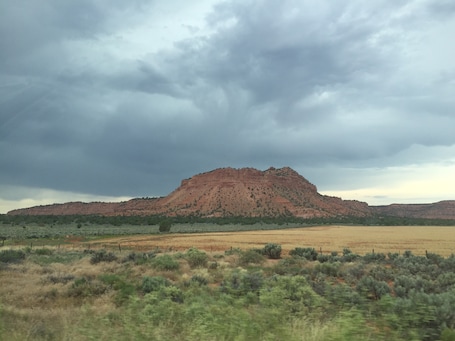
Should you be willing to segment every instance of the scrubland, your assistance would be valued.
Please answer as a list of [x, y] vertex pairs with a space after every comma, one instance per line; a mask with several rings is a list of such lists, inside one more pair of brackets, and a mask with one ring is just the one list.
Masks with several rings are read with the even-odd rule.
[[[297, 230], [263, 231], [263, 238], [250, 233], [221, 234], [137, 236], [121, 239], [106, 239], [91, 241], [77, 241], [74, 245], [46, 246], [7, 245], [0, 249], [0, 338], [4, 340], [389, 340], [455, 340], [455, 256], [441, 249], [445, 255], [438, 255], [435, 248], [425, 245], [418, 254], [405, 248], [414, 244], [403, 244], [399, 252], [386, 243], [392, 236], [379, 242], [380, 234], [387, 230], [376, 231], [376, 243], [367, 245], [364, 250], [356, 249], [355, 239], [361, 236], [353, 226], [349, 238], [342, 240], [337, 234], [341, 227], [325, 228], [326, 239], [312, 240], [311, 229], [301, 241]], [[408, 238], [420, 238], [419, 233], [414, 231]], [[193, 237], [205, 241], [198, 245]], [[283, 234], [289, 234], [288, 239], [279, 239]]]

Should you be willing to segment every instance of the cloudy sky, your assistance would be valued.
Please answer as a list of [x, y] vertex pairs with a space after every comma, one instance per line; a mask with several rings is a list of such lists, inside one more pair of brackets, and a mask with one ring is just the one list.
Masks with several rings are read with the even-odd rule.
[[429, 202], [455, 198], [455, 4], [453, 0], [364, 1], [298, 0], [268, 1], [228, 0], [168, 1], [146, 0], [17, 0], [0, 2], [0, 214], [16, 208], [56, 202], [105, 200], [112, 201], [135, 197], [166, 195], [179, 186], [181, 179], [220, 167], [253, 167], [264, 170], [270, 167], [290, 166], [317, 186], [320, 192], [375, 204]]

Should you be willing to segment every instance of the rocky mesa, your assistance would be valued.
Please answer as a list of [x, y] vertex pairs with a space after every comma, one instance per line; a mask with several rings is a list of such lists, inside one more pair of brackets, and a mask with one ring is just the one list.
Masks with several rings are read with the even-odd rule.
[[180, 215], [194, 215], [203, 217], [238, 216], [267, 216], [272, 217], [284, 215], [307, 218], [318, 217], [349, 216], [366, 216], [371, 215], [371, 210], [366, 203], [322, 195], [317, 192], [317, 188], [302, 176], [292, 169], [287, 167], [277, 169], [272, 167], [264, 171], [251, 168], [222, 168], [196, 175], [182, 181], [180, 186], [166, 197], [153, 199], [134, 199], [119, 203], [85, 203], [77, 202], [40, 206], [10, 211], [8, 214], [17, 215], [23, 214], [30, 215], [145, 215], [161, 214], [171, 216]]

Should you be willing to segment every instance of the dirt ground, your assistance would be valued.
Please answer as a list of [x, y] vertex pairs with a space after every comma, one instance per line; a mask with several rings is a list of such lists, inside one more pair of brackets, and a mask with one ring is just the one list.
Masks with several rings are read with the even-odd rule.
[[128, 248], [140, 251], [152, 250], [156, 248], [175, 251], [183, 251], [193, 247], [210, 252], [224, 251], [233, 248], [239, 248], [244, 250], [252, 248], [261, 248], [268, 243], [276, 243], [282, 246], [282, 254], [286, 255], [289, 251], [297, 247], [314, 247], [318, 252], [329, 253], [333, 251], [342, 252], [343, 248], [348, 248], [359, 254], [364, 254], [370, 252], [395, 252], [402, 253], [408, 249], [418, 255], [424, 255], [426, 251], [439, 254], [443, 256], [448, 256], [455, 252], [455, 227], [444, 226], [321, 226], [308, 228], [296, 228], [283, 230], [207, 233], [183, 234], [147, 235], [109, 238], [90, 242], [94, 247], [115, 247]]

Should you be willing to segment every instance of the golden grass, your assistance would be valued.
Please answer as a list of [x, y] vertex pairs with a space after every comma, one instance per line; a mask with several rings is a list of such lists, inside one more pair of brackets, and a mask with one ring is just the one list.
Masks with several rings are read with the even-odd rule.
[[154, 235], [121, 237], [111, 238], [92, 242], [93, 245], [116, 247], [120, 244], [122, 248], [126, 247], [142, 251], [157, 248], [183, 251], [193, 247], [209, 252], [224, 251], [232, 247], [241, 249], [260, 248], [271, 242], [281, 244], [284, 254], [296, 247], [313, 247], [324, 252], [336, 251], [341, 252], [344, 248], [348, 248], [357, 253], [364, 254], [372, 251], [385, 253], [392, 252], [402, 252], [409, 250], [418, 255], [423, 255], [426, 251], [448, 256], [455, 252], [455, 227], [445, 226], [319, 226], [321, 227], [300, 228], [280, 230], [208, 233]]

